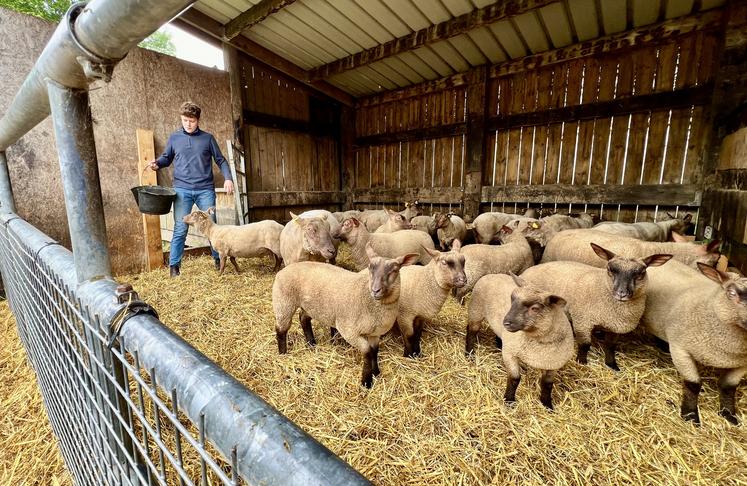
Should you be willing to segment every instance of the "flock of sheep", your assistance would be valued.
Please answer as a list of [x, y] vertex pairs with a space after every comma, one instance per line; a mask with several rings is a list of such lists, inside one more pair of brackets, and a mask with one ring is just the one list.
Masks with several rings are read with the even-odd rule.
[[[514, 402], [522, 364], [542, 371], [540, 401], [552, 409], [551, 394], [557, 371], [575, 356], [584, 365], [594, 336], [600, 344], [606, 365], [619, 371], [615, 355], [618, 336], [632, 332], [641, 323], [662, 349], [668, 348], [674, 364], [683, 379], [682, 418], [699, 423], [698, 398], [701, 386], [698, 364], [719, 369], [720, 415], [737, 425], [736, 388], [747, 371], [747, 278], [715, 269], [718, 241], [702, 246], [679, 236], [690, 223], [690, 215], [654, 223], [594, 223], [586, 213], [576, 217], [556, 214], [541, 218], [493, 212], [480, 214], [470, 225], [453, 213], [420, 216], [417, 201], [399, 213], [389, 210], [348, 211], [340, 214], [317, 209], [293, 216], [286, 226], [269, 220], [240, 226], [216, 226], [206, 212], [196, 211], [184, 218], [206, 236], [221, 256], [221, 273], [228, 258], [237, 267], [235, 257], [273, 256], [278, 271], [271, 291], [279, 353], [287, 353], [287, 334], [296, 311], [300, 309], [300, 322], [308, 345], [315, 345], [311, 319], [329, 325], [333, 336], [338, 334], [363, 354], [362, 384], [370, 388], [378, 371], [379, 339], [397, 324], [403, 336], [405, 356], [418, 357], [423, 327], [439, 313], [450, 293], [463, 304], [470, 291], [465, 349], [468, 356], [474, 353], [477, 334], [485, 323], [495, 332], [508, 375], [504, 400]], [[349, 244], [356, 273], [334, 265], [340, 242]]]

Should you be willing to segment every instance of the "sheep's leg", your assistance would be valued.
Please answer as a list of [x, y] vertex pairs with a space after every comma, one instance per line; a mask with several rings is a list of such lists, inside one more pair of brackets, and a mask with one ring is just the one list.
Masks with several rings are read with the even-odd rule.
[[287, 333], [291, 325], [292, 318], [295, 311], [295, 309], [281, 309], [275, 308], [276, 322], [276, 335], [279, 354], [287, 354]]
[[281, 269], [282, 265], [282, 258], [276, 254], [272, 253], [272, 255], [274, 258], [275, 263], [274, 266], [273, 271], [278, 271]]
[[657, 337], [654, 337], [654, 342], [656, 347], [661, 351], [665, 353], [669, 353], [669, 346], [668, 342], [664, 340]]
[[683, 396], [681, 406], [681, 415], [683, 419], [700, 424], [698, 408], [698, 396], [702, 386], [696, 363], [686, 351], [674, 343], [670, 343], [671, 356], [676, 369], [683, 378]]
[[312, 322], [312, 318], [302, 309], [299, 314], [299, 318], [300, 322], [306, 341], [309, 346], [315, 346], [316, 344], [315, 338], [313, 333]]
[[235, 268], [237, 273], [240, 273], [240, 270], [238, 265], [237, 264], [235, 257], [231, 256], [230, 259], [231, 262], [234, 267]]
[[552, 402], [552, 392], [553, 386], [555, 379], [556, 371], [552, 370], [546, 370], [543, 374], [541, 380], [541, 389], [540, 400], [543, 405], [547, 408], [551, 410], [554, 408]]
[[719, 414], [729, 422], [734, 425], [739, 425], [739, 420], [737, 416], [736, 405], [736, 390], [739, 383], [747, 370], [747, 367], [725, 371], [720, 377], [718, 382], [720, 395], [720, 401]]
[[413, 324], [414, 329], [414, 333], [412, 337], [411, 349], [413, 353], [413, 357], [419, 357], [421, 354], [421, 339], [424, 326], [426, 320], [421, 317], [416, 317]]
[[373, 385], [374, 369], [378, 370], [377, 353], [378, 355], [378, 342], [376, 342], [376, 347], [372, 346], [371, 342], [366, 337], [360, 336], [356, 336], [354, 342], [355, 346], [363, 353], [363, 364], [361, 380], [361, 384], [365, 387], [370, 389]]
[[373, 337], [369, 337], [369, 343], [371, 347], [372, 351], [372, 372], [374, 376], [379, 376], [381, 372], [379, 368], [378, 359], [379, 346], [380, 338], [377, 336]]
[[226, 256], [222, 254], [220, 255], [219, 274], [222, 275], [223, 275], [225, 267], [226, 261]]
[[600, 343], [603, 349], [604, 353], [605, 364], [614, 371], [621, 371], [616, 361], [616, 350], [618, 339], [618, 335], [611, 332], [604, 332]]
[[496, 335], [495, 338], [495, 342], [496, 348], [500, 349], [498, 350], [502, 349], [502, 345], [503, 345], [502, 341], [500, 337]]
[[397, 318], [397, 323], [400, 329], [403, 338], [404, 350], [404, 357], [416, 357], [414, 354], [413, 343], [412, 339], [415, 333], [414, 326], [414, 316], [401, 316]]
[[591, 346], [591, 332], [583, 332], [578, 330], [580, 329], [575, 329], [576, 333], [576, 339], [578, 346], [577, 362], [586, 365], [588, 362], [588, 353]]
[[466, 332], [465, 345], [465, 353], [468, 357], [473, 354], [477, 339], [477, 335], [480, 329], [481, 325], [481, 321], [468, 321]]
[[519, 360], [514, 356], [508, 353], [503, 354], [504, 365], [507, 371], [507, 381], [506, 390], [504, 396], [504, 401], [508, 404], [512, 404], [516, 402], [515, 395], [521, 379]]

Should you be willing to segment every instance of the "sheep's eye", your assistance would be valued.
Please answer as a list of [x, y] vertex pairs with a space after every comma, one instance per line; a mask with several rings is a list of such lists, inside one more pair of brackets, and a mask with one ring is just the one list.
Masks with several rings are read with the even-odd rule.
[[534, 312], [535, 313], [539, 312], [541, 310], [541, 306], [537, 304], [535, 304], [530, 307], [530, 311]]
[[448, 263], [447, 261], [443, 260], [442, 259], [440, 263], [443, 265], [447, 265]]
[[729, 289], [728, 294], [729, 297], [733, 298], [737, 297], [737, 293], [735, 289]]
[[645, 276], [646, 275], [645, 272], [640, 272], [642, 273], [637, 274], [635, 278], [636, 278], [637, 281], [643, 280], [643, 279]]

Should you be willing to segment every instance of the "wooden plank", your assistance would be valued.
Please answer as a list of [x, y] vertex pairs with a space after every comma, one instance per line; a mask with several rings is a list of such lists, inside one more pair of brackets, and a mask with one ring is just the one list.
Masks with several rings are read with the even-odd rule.
[[483, 161], [486, 153], [485, 138], [486, 96], [485, 92], [487, 84], [487, 70], [484, 66], [472, 71], [473, 76], [467, 90], [467, 132], [465, 138], [466, 142], [466, 154], [462, 205], [466, 217], [476, 218], [479, 211]]
[[328, 204], [339, 204], [344, 203], [346, 195], [340, 191], [260, 191], [248, 193], [249, 208], [265, 208], [269, 207], [302, 206], [304, 205], [317, 206]]
[[[537, 112], [494, 117], [489, 119], [486, 123], [486, 127], [491, 130], [514, 128], [518, 127], [567, 122], [613, 116], [623, 116], [633, 113], [655, 111], [666, 111], [679, 108], [709, 104], [713, 91], [713, 85], [709, 83], [704, 85], [675, 91], [627, 97], [622, 99], [553, 109]], [[607, 79], [603, 81], [614, 83], [614, 79]]]
[[578, 145], [576, 152], [576, 165], [573, 177], [573, 184], [587, 184], [590, 173], [590, 168], [592, 161], [597, 155], [593, 144], [594, 138], [594, 133], [596, 126], [596, 120], [585, 120], [579, 122]]
[[701, 107], [695, 107], [692, 112], [692, 125], [690, 129], [690, 138], [687, 147], [687, 159], [685, 163], [683, 183], [697, 184], [702, 180], [703, 170], [704, 140], [704, 135], [710, 128], [705, 108]]
[[469, 73], [460, 73], [432, 81], [428, 81], [397, 90], [389, 91], [363, 98], [357, 101], [356, 106], [358, 108], [377, 105], [382, 103], [393, 102], [400, 102], [412, 98], [417, 98], [423, 95], [448, 89], [465, 86], [468, 82]]
[[[244, 119], [244, 123], [256, 126], [276, 129], [293, 132], [307, 133], [317, 136], [333, 136], [337, 135], [337, 127], [329, 125], [315, 123], [266, 113], [244, 110], [243, 115]], [[269, 107], [268, 111], [272, 110], [277, 111], [283, 110], [279, 104], [274, 107]], [[284, 104], [286, 99], [276, 96], [273, 98]], [[273, 97], [273, 93], [262, 93], [270, 99]], [[272, 86], [268, 84], [266, 91], [272, 91]]]
[[224, 32], [224, 38], [229, 41], [239, 35], [244, 29], [248, 29], [261, 22], [272, 14], [293, 3], [296, 0], [262, 0], [233, 19], [225, 25]]
[[[144, 236], [144, 253], [146, 257], [146, 266], [147, 270], [152, 270], [160, 268], [164, 266], [160, 218], [158, 215], [148, 215], [144, 214], [142, 217]], [[153, 138], [153, 131], [139, 128], [136, 131], [138, 151], [138, 169], [140, 185], [157, 185], [157, 179], [156, 172], [151, 170], [146, 170], [147, 165], [155, 158], [155, 152]]]
[[495, 186], [482, 188], [482, 202], [499, 201], [566, 204], [570, 203], [591, 204], [626, 204], [633, 205], [637, 204], [646, 205], [664, 204], [686, 206], [699, 206], [701, 202], [701, 188], [696, 185], [682, 185], [678, 184], [664, 185], [619, 185], [613, 184], [591, 185], [545, 184], [547, 185]]
[[666, 184], [673, 183], [680, 183], [680, 179], [682, 174], [682, 166], [685, 156], [689, 122], [691, 110], [688, 108], [673, 110], [669, 134], [667, 154], [664, 163], [664, 170], [662, 183]]
[[693, 32], [716, 29], [720, 27], [722, 12], [720, 8], [707, 11], [642, 27], [628, 31], [611, 35], [526, 57], [513, 61], [496, 64], [491, 67], [489, 76], [493, 78], [565, 62], [569, 60], [628, 50], [635, 47], [659, 45]]
[[385, 144], [447, 137], [466, 133], [467, 124], [463, 122], [451, 123], [443, 125], [424, 128], [417, 128], [404, 131], [365, 136], [356, 138], [354, 144], [358, 147], [378, 145]]
[[505, 0], [488, 6], [484, 8], [480, 8], [443, 22], [419, 30], [385, 43], [313, 69], [309, 72], [311, 80], [319, 80], [378, 61], [382, 59], [450, 38], [464, 34], [472, 30], [553, 2], [555, 0]]
[[414, 188], [355, 190], [354, 193], [354, 199], [357, 204], [372, 203], [395, 203], [405, 201], [417, 200], [422, 203], [441, 204], [458, 204], [462, 197], [462, 192], [460, 188], [456, 187], [412, 187]]
[[548, 126], [541, 125], [534, 127], [533, 135], [534, 139], [534, 150], [531, 155], [533, 162], [530, 184], [541, 184], [543, 179], [545, 158], [548, 133]]

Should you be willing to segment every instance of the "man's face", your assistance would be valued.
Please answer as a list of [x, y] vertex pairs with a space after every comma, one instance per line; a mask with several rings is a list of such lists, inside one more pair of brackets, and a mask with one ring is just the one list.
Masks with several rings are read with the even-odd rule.
[[197, 118], [181, 115], [181, 119], [182, 125], [184, 129], [187, 133], [193, 133], [197, 129], [199, 120]]

